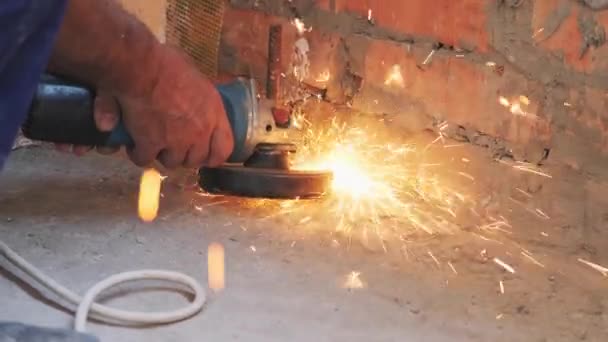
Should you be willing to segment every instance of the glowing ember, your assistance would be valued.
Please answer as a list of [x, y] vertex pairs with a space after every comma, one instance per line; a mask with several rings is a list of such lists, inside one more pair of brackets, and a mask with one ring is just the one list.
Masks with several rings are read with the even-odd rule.
[[360, 289], [365, 287], [361, 279], [360, 278], [360, 272], [353, 271], [347, 275], [346, 280], [343, 285], [343, 287], [350, 290], [351, 289]]
[[529, 112], [525, 109], [531, 104], [529, 98], [521, 94], [518, 99], [514, 100], [510, 100], [503, 96], [499, 96], [498, 101], [501, 105], [509, 109], [509, 110], [513, 115], [531, 118], [534, 119], [538, 117], [534, 114]]
[[142, 175], [140, 185], [138, 205], [138, 213], [140, 218], [145, 222], [151, 222], [156, 218], [159, 207], [159, 201], [162, 178], [159, 172], [153, 169], [146, 169]]
[[601, 273], [603, 276], [608, 277], [608, 268], [589, 261], [585, 260], [581, 258], [578, 258], [578, 261], [588, 266]]
[[405, 84], [400, 65], [393, 65], [390, 70], [390, 71], [385, 80], [385, 85], [388, 86], [397, 86], [401, 88], [402, 88], [406, 85]]
[[500, 266], [504, 269], [510, 273], [515, 273], [515, 269], [511, 266], [500, 259], [498, 258], [494, 258], [493, 260], [496, 264]]
[[224, 247], [218, 243], [213, 243], [208, 248], [208, 280], [209, 288], [213, 290], [218, 291], [224, 289], [225, 285], [225, 254]]
[[538, 28], [532, 36], [532, 38], [536, 38], [539, 35], [544, 32], [544, 28], [539, 28], [539, 30]]
[[456, 276], [459, 273], [456, 270], [456, 269], [451, 262], [448, 261], [447, 265], [448, 263], [448, 265]]
[[427, 56], [423, 62], [422, 65], [426, 65], [430, 63], [433, 57], [436, 52], [436, 51], [434, 48]]
[[293, 22], [293, 24], [296, 28], [299, 34], [302, 34], [307, 31], [309, 31], [313, 28], [307, 29], [304, 23], [301, 19], [297, 18], [295, 18]]
[[508, 99], [503, 96], [500, 96], [499, 99], [499, 103], [504, 106], [507, 107], [511, 106], [510, 105], [510, 103]]
[[329, 70], [324, 70], [315, 80], [315, 81], [320, 83], [324, 83], [328, 82], [331, 78], [331, 74]]

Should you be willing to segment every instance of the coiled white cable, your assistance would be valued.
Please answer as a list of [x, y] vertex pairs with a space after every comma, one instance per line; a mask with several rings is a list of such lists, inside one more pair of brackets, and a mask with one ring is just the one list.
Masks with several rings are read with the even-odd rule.
[[[47, 289], [77, 307], [75, 318], [74, 329], [84, 333], [86, 321], [89, 316], [105, 322], [126, 325], [141, 325], [174, 323], [192, 317], [201, 311], [206, 301], [206, 293], [202, 286], [192, 277], [177, 272], [158, 270], [142, 270], [122, 273], [111, 276], [93, 286], [81, 297], [46, 275], [24, 259], [11, 249], [4, 242], [0, 241], [0, 254]], [[186, 307], [172, 311], [152, 313], [121, 310], [94, 303], [96, 297], [105, 290], [119, 284], [135, 280], [164, 280], [185, 285], [193, 291], [195, 296], [193, 301]]]

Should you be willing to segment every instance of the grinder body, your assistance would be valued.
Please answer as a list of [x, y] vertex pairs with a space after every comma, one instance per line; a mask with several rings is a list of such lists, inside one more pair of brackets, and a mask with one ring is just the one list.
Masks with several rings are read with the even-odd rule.
[[[93, 115], [95, 92], [87, 87], [45, 75], [39, 84], [26, 121], [23, 126], [24, 135], [30, 139], [58, 143], [81, 145], [113, 147], [133, 147], [135, 143], [121, 120], [112, 132], [100, 132], [96, 127]], [[244, 163], [254, 152], [256, 146], [261, 143], [283, 143], [285, 139], [276, 124], [271, 111], [272, 103], [264, 99], [258, 100], [254, 80], [240, 78], [230, 83], [219, 85], [217, 89], [220, 95], [231, 126], [234, 139], [234, 149], [228, 161], [230, 163]]]
[[[289, 156], [295, 152], [295, 146], [288, 140], [293, 138], [290, 120], [285, 120], [285, 111], [277, 110], [273, 99], [258, 98], [254, 80], [240, 78], [230, 83], [217, 86], [234, 136], [234, 148], [227, 165], [217, 168], [208, 168], [204, 167], [199, 170], [199, 183], [203, 189], [211, 193], [264, 198], [314, 198], [322, 196], [329, 188], [333, 175], [326, 171], [315, 172], [291, 170]], [[122, 121], [109, 133], [98, 131], [94, 118], [94, 91], [82, 86], [45, 75], [39, 85], [31, 106], [28, 117], [23, 126], [24, 135], [30, 139], [57, 143], [103, 147], [134, 147], [135, 143]]]

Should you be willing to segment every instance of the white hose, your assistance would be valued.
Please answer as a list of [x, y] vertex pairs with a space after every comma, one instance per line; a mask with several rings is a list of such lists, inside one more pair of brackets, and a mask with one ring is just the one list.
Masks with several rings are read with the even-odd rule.
[[[192, 317], [201, 311], [206, 301], [206, 293], [202, 286], [193, 278], [177, 272], [158, 270], [144, 270], [128, 272], [114, 275], [96, 284], [86, 292], [82, 298], [43, 273], [8, 247], [4, 242], [0, 241], [0, 254], [4, 255], [6, 259], [46, 288], [73, 305], [78, 307], [76, 312], [74, 330], [84, 333], [86, 321], [89, 316], [105, 322], [126, 325], [166, 324], [183, 320]], [[186, 307], [172, 311], [152, 313], [121, 310], [94, 303], [95, 298], [103, 291], [116, 285], [133, 280], [152, 280], [150, 279], [168, 281], [188, 286], [194, 293], [195, 299]]]

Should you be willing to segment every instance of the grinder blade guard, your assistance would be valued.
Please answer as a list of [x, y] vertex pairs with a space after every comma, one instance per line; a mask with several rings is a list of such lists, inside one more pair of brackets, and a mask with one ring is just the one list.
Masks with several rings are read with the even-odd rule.
[[289, 141], [294, 135], [289, 133], [293, 128], [289, 125], [277, 125], [273, 114], [274, 104], [272, 100], [257, 97], [255, 81], [241, 79], [228, 85], [218, 87], [223, 99], [233, 131], [235, 147], [228, 164], [217, 168], [200, 168], [199, 173], [199, 183], [202, 189], [210, 193], [261, 198], [281, 198], [285, 199], [302, 198], [316, 198], [326, 194], [333, 178], [331, 172], [321, 171], [305, 171], [291, 170], [290, 156], [296, 152], [296, 146]]
[[[296, 152], [296, 147], [291, 141], [294, 137], [291, 116], [288, 110], [279, 107], [281, 75], [282, 25], [272, 25], [269, 32], [268, 61], [268, 69], [265, 99], [258, 96], [255, 82], [252, 78], [247, 86], [241, 86], [234, 82], [231, 87], [219, 87], [235, 136], [235, 149], [229, 161], [243, 165], [228, 165], [217, 168], [202, 168], [199, 172], [200, 178], [199, 183], [203, 189], [211, 193], [225, 194], [252, 197], [277, 198], [312, 198], [319, 197], [326, 193], [330, 187], [333, 176], [329, 171], [301, 171], [291, 170], [290, 156]], [[244, 80], [240, 85], [246, 85]]]

